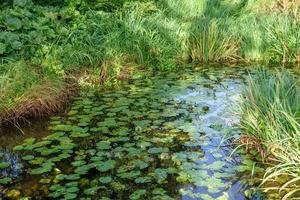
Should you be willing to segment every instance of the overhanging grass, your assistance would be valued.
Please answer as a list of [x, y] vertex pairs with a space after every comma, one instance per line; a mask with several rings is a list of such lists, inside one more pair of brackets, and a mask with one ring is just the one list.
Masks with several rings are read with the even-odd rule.
[[73, 91], [72, 87], [67, 89], [66, 83], [55, 75], [48, 72], [48, 74], [39, 72], [39, 67], [29, 65], [25, 62], [20, 61], [11, 66], [5, 76], [0, 77], [0, 124], [7, 121], [19, 120], [26, 117], [47, 115], [57, 111], [66, 104], [70, 95]]
[[[286, 198], [298, 191], [297, 189], [300, 183], [300, 98], [300, 83], [298, 78], [285, 70], [280, 70], [273, 73], [265, 70], [261, 70], [256, 77], [250, 77], [247, 87], [243, 94], [243, 100], [241, 103], [241, 126], [247, 135], [254, 138], [263, 145], [264, 149], [272, 160], [276, 160], [273, 167], [267, 170], [262, 184], [275, 179], [281, 176], [290, 176], [290, 181], [283, 185], [277, 187], [278, 191], [283, 193]], [[289, 192], [286, 192], [287, 187]]]

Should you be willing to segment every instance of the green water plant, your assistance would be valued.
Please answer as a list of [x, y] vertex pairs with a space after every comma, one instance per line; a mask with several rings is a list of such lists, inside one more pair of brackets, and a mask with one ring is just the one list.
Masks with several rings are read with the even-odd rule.
[[300, 122], [299, 124], [300, 105], [298, 99], [300, 99], [300, 88], [299, 81], [295, 74], [285, 69], [282, 69], [275, 72], [270, 72], [266, 70], [261, 70], [257, 76], [253, 76], [249, 78], [248, 85], [243, 94], [243, 100], [241, 106], [241, 126], [244, 130], [246, 135], [254, 139], [255, 143], [251, 143], [265, 156], [266, 161], [271, 162], [273, 166], [266, 170], [266, 172], [261, 186], [268, 188], [268, 182], [275, 180], [279, 177], [289, 177], [287, 182], [272, 188], [283, 194], [284, 199], [290, 198], [293, 194], [297, 196], [299, 181], [299, 138]]
[[[118, 88], [112, 91], [93, 88], [82, 90], [80, 95], [75, 98], [70, 110], [65, 116], [52, 118], [50, 123], [49, 130], [51, 134], [43, 138], [28, 138], [21, 144], [15, 147], [14, 151], [20, 154], [24, 164], [24, 174], [28, 175], [35, 186], [35, 190], [25, 187], [18, 188], [21, 195], [29, 194], [43, 198], [68, 199], [108, 197], [119, 199], [139, 199], [143, 198], [158, 199], [178, 199], [181, 195], [198, 196], [191, 189], [188, 194], [176, 192], [178, 187], [183, 188], [187, 185], [204, 188], [201, 197], [210, 198], [222, 196], [224, 191], [230, 187], [231, 179], [239, 172], [245, 173], [253, 169], [252, 167], [232, 168], [233, 161], [228, 157], [223, 156], [224, 152], [217, 148], [206, 148], [211, 143], [205, 140], [206, 133], [198, 129], [198, 118], [214, 111], [213, 107], [206, 106], [203, 113], [203, 104], [207, 101], [202, 98], [188, 97], [192, 88], [201, 87], [203, 91], [214, 91], [206, 87], [207, 81], [198, 77], [203, 73], [209, 73], [211, 78], [210, 84], [217, 87], [224, 74], [214, 75], [204, 70], [200, 70], [197, 74], [185, 72], [181, 75], [175, 74], [160, 74], [154, 77], [149, 77], [150, 81], [141, 76], [123, 83], [122, 90]], [[218, 121], [213, 120], [206, 123], [207, 129], [216, 137], [225, 130]], [[179, 102], [178, 97], [186, 97], [185, 101]], [[10, 188], [15, 189], [16, 185], [11, 183]], [[18, 185], [27, 184], [19, 180]], [[230, 76], [237, 74], [229, 71]], [[226, 130], [233, 130], [230, 126]]]

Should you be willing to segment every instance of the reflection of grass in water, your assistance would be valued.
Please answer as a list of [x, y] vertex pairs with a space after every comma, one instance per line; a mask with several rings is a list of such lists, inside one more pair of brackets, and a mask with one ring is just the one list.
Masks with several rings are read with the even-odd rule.
[[21, 144], [24, 139], [33, 137], [37, 138], [41, 138], [45, 137], [50, 134], [52, 133], [47, 129], [48, 127], [49, 118], [46, 119], [37, 119], [32, 123], [28, 126], [24, 125], [24, 126], [20, 125], [20, 126], [17, 125], [12, 127], [8, 126], [2, 126], [0, 129], [1, 134], [0, 137], [0, 142], [2, 146], [10, 150], [11, 149], [15, 146]]
[[262, 185], [262, 187], [282, 176], [284, 181], [288, 175], [289, 179], [285, 184], [279, 179], [279, 183], [270, 190], [276, 191], [282, 194], [286, 198], [299, 195], [299, 191], [298, 187], [300, 183], [299, 170], [300, 172], [299, 163], [300, 159], [299, 138], [300, 124], [299, 120], [300, 98], [300, 88], [298, 79], [288, 72], [283, 70], [272, 73], [264, 70], [260, 70], [257, 77], [253, 77], [249, 79], [249, 85], [243, 95], [243, 102], [241, 105], [242, 112], [241, 117], [241, 124], [247, 134], [255, 139], [258, 144], [263, 146], [260, 150], [267, 160], [275, 165], [266, 171]]

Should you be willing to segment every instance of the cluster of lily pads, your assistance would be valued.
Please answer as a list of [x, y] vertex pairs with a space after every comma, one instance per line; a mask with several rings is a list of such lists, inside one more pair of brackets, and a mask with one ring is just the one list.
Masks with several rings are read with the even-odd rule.
[[[216, 112], [216, 90], [220, 89], [220, 78], [210, 73], [198, 72], [187, 72], [181, 75], [172, 74], [157, 76], [153, 78], [138, 77], [123, 85], [122, 89], [110, 91], [94, 89], [83, 90], [75, 100], [66, 117], [52, 117], [50, 128], [52, 134], [41, 139], [29, 138], [22, 144], [13, 149], [20, 154], [24, 164], [24, 178], [10, 190], [19, 191], [13, 198], [29, 197], [36, 197], [58, 199], [155, 199], [160, 200], [177, 199], [182, 196], [187, 196], [191, 199], [215, 199], [228, 197], [227, 191], [230, 187], [238, 171], [253, 170], [248, 166], [240, 169], [234, 165], [233, 158], [228, 158], [222, 149], [209, 146], [215, 141], [223, 137], [220, 133], [236, 131], [234, 127], [223, 125], [215, 114], [213, 119], [203, 117]], [[2, 162], [0, 167], [5, 168], [9, 163]], [[12, 180], [1, 179], [3, 184]], [[203, 74], [209, 77], [204, 79]]]

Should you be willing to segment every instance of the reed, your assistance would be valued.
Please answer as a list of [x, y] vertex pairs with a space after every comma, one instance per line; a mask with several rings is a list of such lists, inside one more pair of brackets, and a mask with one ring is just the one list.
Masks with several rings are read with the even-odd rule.
[[266, 172], [261, 185], [280, 177], [289, 177], [289, 181], [284, 184], [277, 187], [277, 192], [282, 192], [285, 199], [300, 190], [298, 188], [300, 181], [300, 101], [300, 84], [299, 79], [289, 72], [285, 70], [279, 70], [273, 73], [265, 70], [261, 70], [256, 77], [249, 77], [248, 86], [245, 90], [242, 96], [242, 100], [240, 108], [241, 126], [247, 136], [254, 138], [261, 144], [265, 152], [266, 160], [273, 164]]

